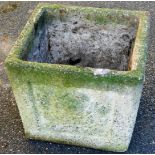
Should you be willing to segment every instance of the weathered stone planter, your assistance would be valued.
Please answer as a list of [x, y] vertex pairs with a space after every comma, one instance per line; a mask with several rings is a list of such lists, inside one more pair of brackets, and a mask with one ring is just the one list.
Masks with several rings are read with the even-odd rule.
[[[132, 135], [140, 100], [144, 75], [147, 46], [148, 18], [148, 12], [107, 9], [88, 8], [64, 6], [44, 4], [40, 4], [34, 11], [27, 23], [5, 62], [8, 74], [19, 109], [26, 135], [29, 138], [44, 140], [63, 143], [83, 146], [100, 149], [116, 151], [123, 151], [127, 150]], [[37, 43], [37, 39], [46, 22], [54, 17], [58, 18], [63, 21], [67, 15], [76, 13], [75, 12], [80, 13], [88, 20], [97, 22], [101, 25], [111, 24], [115, 25], [119, 24], [130, 25], [135, 24], [137, 31], [135, 41], [130, 52], [130, 59], [128, 63], [128, 70], [120, 71], [97, 67], [98, 68], [88, 67], [80, 67], [72, 65], [43, 63], [27, 61], [28, 56], [32, 54], [33, 48]], [[44, 42], [47, 38], [43, 38]], [[43, 43], [47, 47], [46, 42]]]

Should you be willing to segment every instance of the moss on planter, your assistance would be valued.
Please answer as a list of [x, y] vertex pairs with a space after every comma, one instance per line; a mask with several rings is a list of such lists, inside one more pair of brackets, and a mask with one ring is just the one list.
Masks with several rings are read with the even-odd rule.
[[[62, 75], [69, 72], [73, 77], [75, 75], [73, 74], [78, 74], [82, 82], [84, 79], [88, 79], [84, 81], [94, 80], [93, 79], [95, 78], [96, 83], [103, 81], [115, 83], [125, 83], [129, 84], [136, 83], [143, 81], [144, 75], [144, 71], [146, 55], [147, 43], [148, 20], [148, 13], [146, 12], [127, 11], [119, 10], [86, 8], [72, 7], [57, 5], [50, 5], [46, 4], [42, 5], [38, 5], [38, 6], [35, 10], [27, 23], [18, 40], [14, 46], [11, 51], [12, 54], [7, 58], [5, 63], [8, 68], [18, 68], [23, 70], [24, 68], [28, 68], [28, 70], [34, 70], [36, 73], [42, 71], [52, 75], [53, 71], [58, 73]], [[33, 41], [33, 24], [38, 22], [38, 21], [44, 10], [52, 10], [52, 12], [56, 12], [56, 10], [62, 8], [60, 9], [65, 8], [68, 10], [74, 11], [76, 10], [81, 11], [92, 17], [97, 14], [101, 14], [100, 18], [103, 16], [109, 17], [110, 16], [113, 18], [109, 20], [115, 22], [125, 16], [127, 19], [127, 17], [132, 19], [131, 16], [136, 16], [139, 20], [139, 24], [135, 43], [131, 60], [132, 61], [131, 66], [131, 70], [129, 71], [109, 71], [107, 74], [103, 75], [95, 75], [94, 77], [94, 73], [95, 69], [91, 68], [86, 68], [71, 66], [55, 64], [50, 65], [45, 63], [41, 64], [37, 63], [32, 63], [24, 61], [21, 60], [21, 59], [26, 51], [31, 48], [30, 43], [32, 39]], [[108, 17], [107, 20], [108, 21]]]
[[[20, 35], [5, 62], [6, 69], [11, 83], [23, 122], [26, 135], [30, 138], [53, 141], [90, 147], [101, 149], [117, 151], [126, 151], [130, 141], [139, 104], [144, 76], [147, 45], [147, 36], [149, 25], [149, 21], [148, 12], [134, 11], [120, 10], [110, 9], [88, 8], [69, 6], [45, 4], [39, 4], [34, 11]], [[39, 21], [40, 17], [44, 14], [46, 14], [48, 19], [52, 13], [56, 15], [64, 8], [69, 13], [77, 11], [82, 12], [86, 15], [87, 20], [92, 20], [96, 19], [96, 23], [104, 24], [108, 22], [115, 24], [119, 23], [128, 24], [132, 24], [138, 21], [138, 27], [135, 41], [130, 61], [130, 67], [128, 71], [119, 71], [115, 70], [99, 69], [88, 67], [80, 67], [68, 65], [53, 64], [33, 62], [24, 61], [23, 58], [33, 46], [32, 42], [35, 36], [35, 26]]]

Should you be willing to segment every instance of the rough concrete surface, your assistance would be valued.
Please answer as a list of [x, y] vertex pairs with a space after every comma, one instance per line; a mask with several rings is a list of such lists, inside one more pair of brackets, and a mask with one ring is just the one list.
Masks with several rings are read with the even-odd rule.
[[[98, 150], [79, 147], [59, 144], [54, 143], [50, 142], [45, 142], [25, 139], [22, 124], [16, 104], [15, 100], [12, 93], [9, 82], [6, 76], [3, 63], [13, 43], [14, 43], [26, 22], [33, 9], [38, 2], [18, 2], [17, 5], [9, 6], [5, 4], [7, 2], [1, 2], [0, 5], [0, 69], [0, 120], [0, 153], [112, 153]], [[115, 8], [135, 10], [141, 10], [150, 11], [151, 18], [150, 23], [149, 47], [148, 52], [148, 58], [146, 68], [146, 74], [144, 86], [141, 100], [136, 123], [131, 142], [129, 148], [125, 153], [155, 153], [155, 50], [154, 52], [155, 46], [155, 2], [52, 2], [55, 3], [61, 3], [75, 5], [87, 6], [100, 7]]]

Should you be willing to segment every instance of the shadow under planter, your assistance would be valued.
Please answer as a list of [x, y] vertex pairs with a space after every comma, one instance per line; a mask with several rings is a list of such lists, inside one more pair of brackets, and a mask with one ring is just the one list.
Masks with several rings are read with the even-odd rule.
[[145, 68], [147, 45], [147, 36], [149, 24], [148, 12], [108, 9], [104, 9], [58, 5], [44, 4], [39, 4], [34, 11], [20, 35], [5, 62], [6, 69], [8, 74], [20, 113], [25, 131], [26, 136], [30, 138], [50, 141], [83, 146], [99, 149], [122, 152], [128, 149], [134, 126], [142, 90]]

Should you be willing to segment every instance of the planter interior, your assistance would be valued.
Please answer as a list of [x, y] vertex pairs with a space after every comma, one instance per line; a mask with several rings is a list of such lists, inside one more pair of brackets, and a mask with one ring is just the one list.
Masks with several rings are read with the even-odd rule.
[[[128, 63], [130, 55], [132, 52], [132, 48], [135, 39], [138, 22], [136, 18], [132, 17], [124, 18], [123, 22], [116, 18], [120, 18], [115, 16], [115, 19], [110, 19], [114, 16], [110, 15], [102, 18], [102, 15], [96, 15], [82, 12], [78, 11], [73, 11], [68, 13], [66, 9], [61, 9], [54, 13], [44, 12], [37, 23], [34, 28], [34, 41], [31, 49], [27, 56], [24, 57], [23, 60], [40, 62], [44, 63], [61, 64], [75, 65], [77, 66], [99, 68], [103, 68], [119, 70], [128, 70]], [[118, 20], [116, 24], [116, 20]]]
[[28, 138], [38, 139], [64, 143], [114, 151], [126, 151], [129, 145], [133, 130], [141, 95], [144, 76], [147, 46], [148, 20], [148, 12], [107, 9], [87, 8], [66, 6], [45, 4], [41, 4], [37, 6], [18, 39], [5, 63], [7, 71], [13, 90], [18, 106], [26, 134]]

